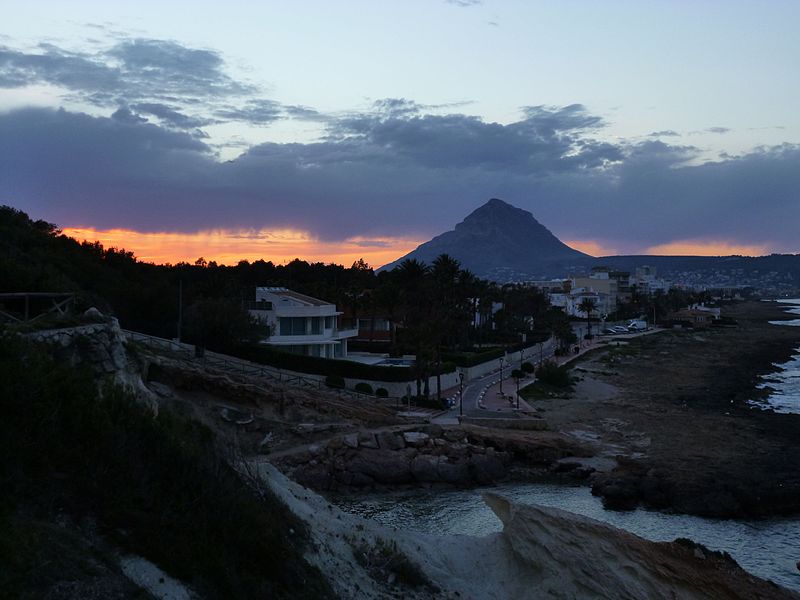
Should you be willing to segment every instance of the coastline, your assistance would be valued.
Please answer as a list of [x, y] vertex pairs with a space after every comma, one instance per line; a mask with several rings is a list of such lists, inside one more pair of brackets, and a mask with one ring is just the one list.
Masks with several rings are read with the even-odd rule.
[[[602, 345], [569, 363], [579, 382], [570, 397], [533, 400], [530, 405], [548, 422], [551, 431], [522, 433], [481, 427], [417, 425], [398, 426], [391, 441], [377, 431], [335, 437], [281, 457], [265, 457], [302, 484], [324, 493], [390, 492], [394, 490], [437, 487], [476, 488], [499, 482], [547, 482], [588, 485], [609, 509], [628, 510], [637, 506], [704, 517], [749, 518], [800, 514], [800, 447], [796, 432], [800, 430], [800, 415], [776, 413], [753, 406], [752, 400], [766, 397], [770, 390], [756, 387], [800, 346], [800, 328], [771, 325], [770, 321], [793, 319], [774, 303], [747, 302], [727, 306], [725, 313], [737, 319], [739, 325], [729, 328], [667, 331]], [[426, 439], [403, 443], [401, 429]]]
[[[737, 328], [668, 332], [597, 350], [572, 364], [575, 371], [584, 375], [573, 398], [540, 407], [555, 430], [570, 431], [584, 440], [594, 439], [598, 453], [615, 456], [617, 467], [592, 477], [592, 490], [611, 509], [630, 509], [638, 506], [708, 517], [736, 518], [800, 514], [800, 476], [795, 465], [800, 464], [800, 444], [796, 438], [800, 427], [800, 415], [777, 413], [752, 406], [751, 400], [765, 397], [770, 390], [756, 388], [764, 376], [775, 372], [775, 364], [787, 361], [800, 345], [800, 328], [772, 326], [769, 322], [795, 318], [773, 303], [748, 302], [727, 307], [726, 313], [738, 320]], [[612, 386], [616, 392], [599, 399], [590, 392], [600, 386]]]

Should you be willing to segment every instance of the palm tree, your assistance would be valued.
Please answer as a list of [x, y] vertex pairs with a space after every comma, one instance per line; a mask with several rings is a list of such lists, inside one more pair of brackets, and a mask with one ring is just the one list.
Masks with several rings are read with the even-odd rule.
[[591, 313], [595, 311], [596, 307], [596, 300], [588, 297], [584, 297], [581, 301], [578, 307], [581, 312], [585, 312], [587, 316], [587, 334], [591, 339]]

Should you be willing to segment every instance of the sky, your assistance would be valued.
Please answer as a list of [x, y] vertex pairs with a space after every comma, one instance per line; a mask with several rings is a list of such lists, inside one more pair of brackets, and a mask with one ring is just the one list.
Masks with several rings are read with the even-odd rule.
[[800, 251], [800, 112], [796, 109], [800, 95], [800, 1], [529, 1], [456, 0], [252, 2], [58, 2], [42, 1], [5, 5], [0, 30], [0, 202], [59, 225], [70, 235], [132, 250], [145, 261], [166, 262], [203, 258], [229, 264], [259, 258], [281, 262], [294, 258], [348, 264], [361, 256], [374, 267], [389, 262], [454, 225], [490, 198], [498, 197], [527, 210], [565, 242], [592, 254], [762, 254]]

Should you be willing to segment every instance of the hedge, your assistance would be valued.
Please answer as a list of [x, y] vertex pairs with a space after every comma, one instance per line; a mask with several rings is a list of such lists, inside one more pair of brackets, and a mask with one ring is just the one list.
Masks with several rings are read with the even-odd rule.
[[326, 386], [333, 388], [340, 389], [345, 389], [345, 380], [340, 376], [332, 375], [326, 376], [325, 382]]
[[[264, 345], [242, 346], [231, 354], [235, 356], [254, 362], [279, 368], [305, 373], [373, 381], [402, 382], [414, 381], [416, 376], [414, 370], [409, 367], [374, 366], [345, 360], [330, 359], [294, 354], [279, 351]], [[446, 362], [441, 365], [441, 374], [454, 372], [457, 366], [450, 362]]]
[[367, 383], [363, 382], [359, 382], [354, 386], [354, 390], [357, 392], [373, 395], [373, 389], [371, 385]]
[[388, 391], [386, 388], [380, 387], [375, 390], [375, 395], [378, 397], [385, 398], [389, 396]]
[[506, 354], [528, 349], [542, 342], [546, 341], [547, 337], [541, 340], [537, 338], [541, 337], [533, 334], [537, 339], [512, 345], [505, 348], [496, 348], [483, 352], [466, 355], [462, 354], [456, 355], [446, 355], [445, 359], [453, 363], [459, 367], [469, 368], [489, 361], [498, 359], [502, 357]]

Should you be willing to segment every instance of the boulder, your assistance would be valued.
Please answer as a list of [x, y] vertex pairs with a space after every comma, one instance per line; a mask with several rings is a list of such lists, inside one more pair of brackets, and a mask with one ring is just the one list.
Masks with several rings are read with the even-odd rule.
[[392, 484], [410, 483], [414, 480], [411, 471], [411, 462], [416, 453], [413, 449], [409, 449], [394, 451], [365, 449], [358, 453], [350, 462], [347, 469], [353, 473], [360, 473], [374, 479], [377, 483]]
[[406, 444], [413, 447], [420, 447], [424, 446], [429, 439], [428, 434], [421, 432], [414, 431], [410, 432], [404, 432], [403, 437]]
[[372, 449], [377, 449], [379, 446], [374, 434], [367, 432], [363, 432], [358, 435], [358, 444], [360, 447]]
[[462, 460], [449, 460], [445, 455], [438, 458], [437, 470], [441, 481], [453, 484], [463, 484], [471, 482], [472, 478], [470, 472], [467, 462]]
[[342, 440], [343, 444], [347, 447], [354, 449], [358, 448], [359, 444], [359, 438], [358, 434], [350, 434], [343, 437]]
[[463, 439], [465, 435], [464, 429], [452, 428], [450, 429], [444, 429], [442, 433], [442, 437], [446, 440], [452, 442], [457, 442]]
[[438, 457], [425, 454], [420, 454], [413, 459], [411, 463], [411, 472], [414, 478], [419, 482], [438, 482], [440, 478], [438, 471]]
[[400, 450], [405, 448], [405, 442], [403, 436], [393, 432], [384, 431], [377, 434], [377, 441], [380, 448], [391, 450]]
[[480, 484], [492, 484], [505, 478], [508, 473], [502, 461], [495, 456], [483, 454], [476, 454], [471, 457], [469, 463], [469, 468], [473, 479]]
[[90, 308], [86, 310], [83, 314], [86, 319], [91, 320], [97, 322], [101, 322], [105, 321], [105, 317], [98, 309], [94, 307], [90, 307]]

